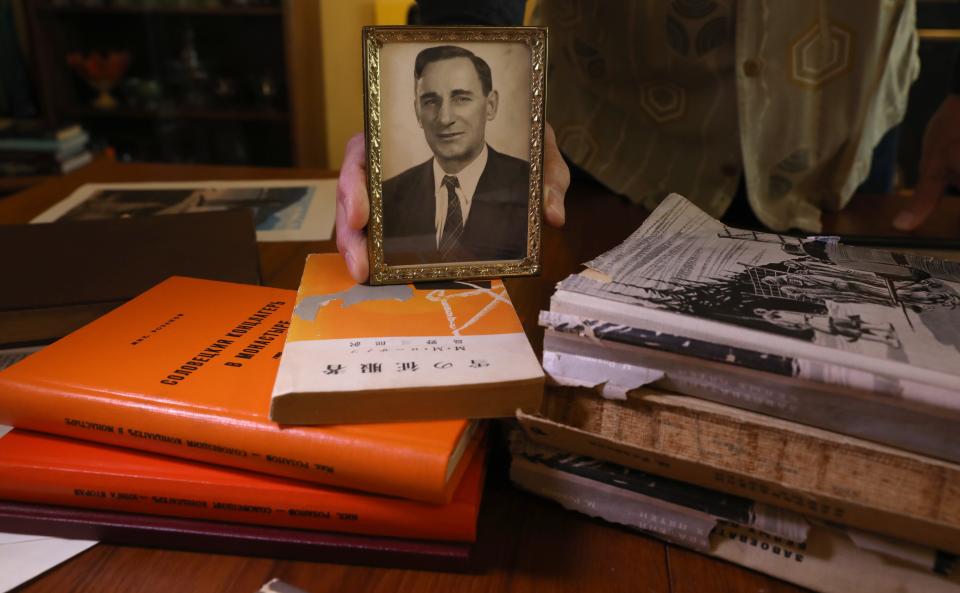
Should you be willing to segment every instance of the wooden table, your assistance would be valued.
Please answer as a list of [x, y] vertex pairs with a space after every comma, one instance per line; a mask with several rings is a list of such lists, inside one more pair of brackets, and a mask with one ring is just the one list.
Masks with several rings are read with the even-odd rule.
[[[492, 465], [480, 516], [477, 573], [465, 575], [185, 552], [100, 544], [20, 588], [21, 593], [118, 592], [130, 593], [253, 592], [274, 576], [312, 593], [348, 591], [472, 591], [476, 592], [623, 591], [694, 593], [755, 591], [798, 592], [804, 589], [563, 509], [559, 505], [512, 488], [507, 479], [504, 458]], [[534, 278], [509, 279], [508, 289], [536, 351], [542, 348], [542, 332], [536, 325], [538, 310], [545, 308], [556, 283], [579, 267], [581, 263], [619, 243], [642, 222], [646, 212], [590, 182], [577, 182], [567, 197], [567, 226], [562, 230], [546, 228], [543, 239], [544, 274]], [[85, 182], [113, 182], [330, 177], [331, 171], [133, 164], [99, 161], [76, 172], [0, 200], [0, 223], [26, 222]], [[260, 243], [260, 260], [264, 284], [296, 290], [307, 253], [336, 250], [333, 240], [313, 243]], [[859, 201], [847, 212], [826, 217], [827, 231], [836, 229], [863, 234], [893, 234], [884, 223], [900, 201], [893, 196]], [[960, 200], [948, 200], [941, 213], [920, 231], [920, 236], [960, 238]]]

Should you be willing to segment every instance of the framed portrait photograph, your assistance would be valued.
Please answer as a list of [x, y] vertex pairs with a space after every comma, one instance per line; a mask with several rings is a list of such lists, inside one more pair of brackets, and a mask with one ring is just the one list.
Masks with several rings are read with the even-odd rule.
[[370, 203], [368, 239], [371, 284], [529, 275], [539, 273], [547, 31], [541, 28], [417, 27], [368, 27], [363, 30], [368, 184]]

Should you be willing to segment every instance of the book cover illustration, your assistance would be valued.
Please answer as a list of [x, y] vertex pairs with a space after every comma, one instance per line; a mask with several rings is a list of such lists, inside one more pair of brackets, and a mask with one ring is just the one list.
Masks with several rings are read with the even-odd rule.
[[[625, 324], [624, 331], [636, 333], [636, 327], [666, 334], [663, 339], [686, 338], [703, 341], [709, 348], [717, 344], [775, 355], [766, 364], [796, 366], [790, 372], [803, 377], [870, 388], [855, 371], [870, 373], [866, 381], [878, 383], [876, 391], [891, 393], [909, 392], [918, 399], [957, 407], [956, 390], [960, 380], [960, 264], [933, 258], [843, 245], [834, 237], [801, 238], [729, 228], [707, 215], [676, 193], [666, 199], [632, 236], [618, 247], [587, 263], [588, 271], [562, 281], [559, 290], [605, 300], [617, 319], [596, 315], [606, 321]], [[823, 378], [823, 373], [848, 376]], [[715, 358], [706, 351], [703, 358]]]
[[[324, 394], [443, 389], [468, 388], [522, 383], [528, 385], [531, 393], [542, 389], [543, 373], [501, 280], [377, 286], [355, 284], [340, 257], [334, 253], [308, 256], [282, 356], [273, 395], [272, 417], [279, 422], [278, 409], [283, 409], [285, 399], [304, 394]], [[508, 406], [505, 411], [510, 415], [517, 406]]]

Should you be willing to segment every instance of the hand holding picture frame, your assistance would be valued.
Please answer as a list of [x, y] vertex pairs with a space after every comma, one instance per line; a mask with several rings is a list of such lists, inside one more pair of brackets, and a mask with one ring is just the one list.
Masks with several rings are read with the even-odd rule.
[[414, 281], [529, 275], [539, 273], [547, 32], [541, 28], [471, 28], [367, 27], [363, 31], [365, 82], [367, 171], [370, 202], [368, 237], [371, 284], [404, 283]]

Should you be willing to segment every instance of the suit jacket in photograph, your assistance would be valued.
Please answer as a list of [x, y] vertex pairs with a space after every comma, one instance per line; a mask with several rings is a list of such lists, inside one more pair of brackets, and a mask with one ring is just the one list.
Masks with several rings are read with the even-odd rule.
[[494, 151], [488, 144], [488, 160], [476, 187], [459, 247], [442, 259], [437, 249], [435, 222], [436, 208], [435, 187], [432, 158], [383, 182], [382, 191], [383, 213], [384, 259], [387, 265], [401, 265], [473, 261], [522, 259], [526, 255], [529, 172], [529, 162]]

